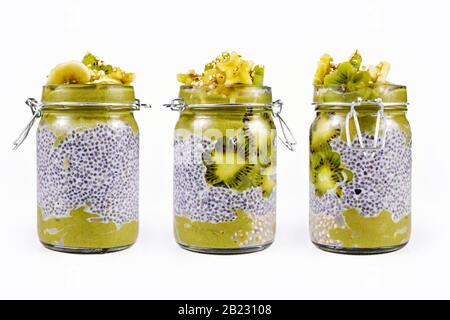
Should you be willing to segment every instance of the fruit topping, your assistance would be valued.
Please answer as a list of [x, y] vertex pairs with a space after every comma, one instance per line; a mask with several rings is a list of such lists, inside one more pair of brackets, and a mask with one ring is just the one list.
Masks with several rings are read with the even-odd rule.
[[319, 61], [315, 76], [313, 81], [314, 85], [340, 85], [348, 91], [387, 82], [387, 77], [390, 70], [390, 64], [386, 62], [381, 62], [375, 66], [369, 66], [369, 68], [361, 66], [362, 58], [359, 52], [355, 51], [348, 61], [345, 61], [336, 65], [332, 63], [333, 60], [331, 56], [327, 54], [323, 55]]
[[255, 65], [252, 61], [243, 59], [240, 55], [235, 52], [224, 52], [214, 60], [205, 65], [204, 70], [201, 74], [197, 73], [193, 70], [189, 70], [186, 74], [177, 74], [177, 80], [185, 85], [208, 88], [213, 89], [221, 85], [229, 86], [236, 85], [251, 85], [260, 86], [263, 84], [264, 72], [264, 67], [261, 65]]
[[[355, 51], [353, 55], [346, 61], [336, 64], [333, 63], [333, 59], [330, 55], [326, 54], [321, 57], [317, 67], [313, 82], [316, 87], [315, 98], [316, 102], [354, 101], [358, 97], [367, 100], [378, 98], [382, 98], [385, 102], [401, 102], [406, 101], [406, 88], [402, 86], [390, 84], [387, 79], [390, 69], [390, 63], [383, 61], [376, 65], [371, 65], [368, 67], [362, 66], [362, 57], [358, 51]], [[400, 97], [393, 100], [392, 97]]]
[[90, 53], [87, 53], [84, 57], [81, 62], [77, 61], [71, 61], [59, 64], [51, 70], [47, 80], [47, 85], [74, 84], [109, 84], [130, 85], [135, 79], [134, 73], [125, 72], [120, 68], [105, 63], [97, 57]]

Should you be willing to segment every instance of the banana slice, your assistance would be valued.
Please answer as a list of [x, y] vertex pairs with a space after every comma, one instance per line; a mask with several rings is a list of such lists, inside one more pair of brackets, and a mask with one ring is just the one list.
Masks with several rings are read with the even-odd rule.
[[84, 84], [89, 82], [91, 77], [91, 73], [89, 68], [82, 63], [78, 61], [71, 61], [59, 64], [52, 69], [48, 77], [47, 84], [51, 85], [66, 84]]

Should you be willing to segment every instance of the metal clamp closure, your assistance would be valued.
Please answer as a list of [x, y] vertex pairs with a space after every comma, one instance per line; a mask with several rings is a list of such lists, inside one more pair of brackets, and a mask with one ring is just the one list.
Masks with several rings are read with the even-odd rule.
[[283, 106], [283, 102], [280, 100], [276, 100], [276, 101], [272, 103], [272, 113], [274, 117], [278, 119], [279, 123], [283, 136], [283, 138], [279, 138], [280, 140], [290, 151], [294, 151], [294, 147], [297, 143], [297, 142], [292, 132], [287, 124], [281, 116], [281, 114]]
[[[350, 111], [347, 113], [345, 121], [345, 128], [347, 144], [349, 148], [354, 149], [359, 149], [367, 151], [374, 151], [384, 149], [386, 141], [387, 121], [386, 117], [384, 113], [384, 105], [382, 99], [378, 98], [373, 100], [362, 100], [362, 98], [359, 98], [350, 104]], [[362, 134], [359, 123], [358, 117], [359, 113], [355, 109], [355, 107], [363, 105], [364, 104], [375, 104], [380, 108], [377, 112], [377, 116], [374, 134], [374, 140], [372, 146], [366, 146], [363, 140]], [[352, 146], [350, 131], [350, 120], [353, 118], [354, 123], [359, 144], [359, 147]], [[381, 144], [378, 143], [379, 139], [381, 140]]]
[[32, 117], [31, 118], [24, 129], [20, 132], [19, 136], [14, 140], [13, 145], [13, 151], [17, 150], [18, 148], [24, 141], [28, 135], [33, 125], [37, 118], [41, 117], [41, 110], [43, 106], [43, 104], [39, 102], [35, 99], [34, 98], [30, 98], [26, 100], [26, 104], [30, 107], [32, 113]]
[[185, 110], [187, 106], [185, 102], [182, 98], [175, 98], [177, 99], [173, 99], [170, 104], [164, 104], [163, 106], [167, 108], [169, 108], [173, 111], [176, 111], [181, 112]]
[[24, 142], [37, 118], [41, 117], [42, 113], [42, 108], [45, 106], [62, 106], [60, 105], [69, 106], [102, 106], [109, 107], [113, 106], [120, 107], [130, 107], [134, 110], [139, 110], [142, 108], [151, 108], [150, 104], [141, 103], [139, 99], [137, 99], [132, 103], [125, 104], [121, 103], [107, 103], [85, 102], [48, 102], [44, 103], [40, 102], [33, 98], [26, 99], [26, 103], [30, 108], [32, 113], [32, 117], [29, 121], [24, 129], [20, 133], [18, 137], [14, 140], [13, 145], [13, 151], [17, 150], [20, 145]]
[[139, 99], [135, 99], [135, 101], [132, 105], [133, 109], [138, 111], [142, 108], [151, 108], [153, 107], [149, 104], [143, 103], [141, 103]]

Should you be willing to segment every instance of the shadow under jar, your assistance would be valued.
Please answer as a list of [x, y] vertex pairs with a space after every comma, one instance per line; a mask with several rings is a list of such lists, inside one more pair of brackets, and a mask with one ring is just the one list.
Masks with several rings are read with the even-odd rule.
[[133, 87], [118, 85], [51, 85], [43, 87], [41, 117], [37, 131], [37, 173], [38, 227], [39, 239], [45, 247], [53, 250], [72, 253], [102, 253], [118, 251], [130, 247], [136, 240], [138, 233], [139, 167], [139, 129], [132, 113], [140, 106], [135, 100]]
[[386, 84], [354, 92], [341, 92], [339, 86], [316, 87], [314, 97], [316, 109], [316, 117], [311, 127], [310, 136], [310, 235], [313, 243], [321, 249], [337, 253], [358, 254], [373, 254], [395, 251], [405, 246], [410, 237], [411, 219], [411, 130], [406, 116], [407, 106], [406, 87]]
[[213, 94], [202, 88], [184, 86], [180, 88], [179, 98], [169, 106], [180, 111], [179, 119], [176, 125], [174, 140], [174, 231], [176, 240], [180, 246], [188, 250], [204, 253], [224, 254], [248, 253], [265, 249], [273, 242], [275, 233], [276, 207], [276, 131], [272, 115], [272, 96], [270, 87], [237, 85], [229, 87], [216, 87]]

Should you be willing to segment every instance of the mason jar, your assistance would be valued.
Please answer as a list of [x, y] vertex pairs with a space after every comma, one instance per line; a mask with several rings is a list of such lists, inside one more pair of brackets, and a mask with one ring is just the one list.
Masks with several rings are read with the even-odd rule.
[[411, 129], [406, 117], [407, 107], [406, 86], [383, 84], [374, 88], [348, 92], [337, 86], [316, 86], [314, 93], [314, 104], [316, 108], [316, 117], [312, 124], [310, 132], [310, 235], [313, 243], [323, 250], [340, 253], [357, 254], [371, 254], [395, 251], [405, 246], [409, 240], [411, 228]]
[[139, 129], [132, 112], [140, 108], [140, 102], [135, 99], [133, 86], [113, 85], [50, 85], [44, 86], [41, 102], [31, 99], [27, 101], [33, 112], [32, 120], [16, 143], [16, 147], [24, 140], [35, 119], [40, 118], [37, 134], [37, 210], [39, 239], [45, 247], [58, 251], [76, 253], [103, 253], [123, 250], [135, 243], [138, 233], [139, 197]]
[[166, 107], [179, 111], [179, 118], [175, 128], [174, 143], [174, 151], [173, 202], [175, 239], [180, 246], [188, 250], [205, 253], [226, 254], [254, 252], [267, 248], [274, 241], [276, 221], [276, 130], [273, 116], [279, 117], [281, 102], [272, 103], [272, 95], [271, 88], [262, 86], [234, 85], [215, 88], [213, 93], [202, 87], [181, 86], [178, 98]]

